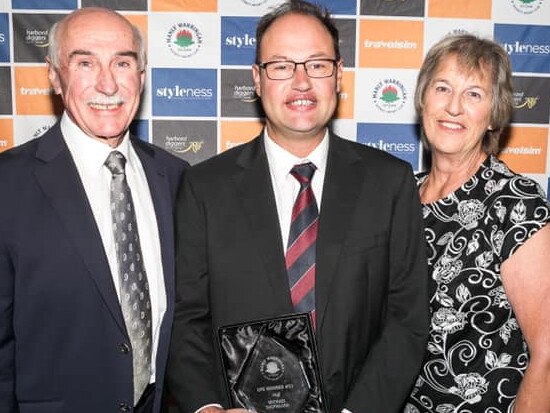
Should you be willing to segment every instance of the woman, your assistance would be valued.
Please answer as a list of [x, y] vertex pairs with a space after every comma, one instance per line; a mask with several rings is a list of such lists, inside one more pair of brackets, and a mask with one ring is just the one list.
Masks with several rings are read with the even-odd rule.
[[422, 119], [423, 141], [431, 151], [431, 170], [417, 177], [425, 221], [432, 286], [430, 301], [432, 316], [428, 346], [420, 375], [405, 408], [405, 412], [485, 412], [550, 413], [550, 225], [550, 208], [541, 189], [534, 181], [514, 173], [496, 157], [501, 133], [509, 120], [512, 109], [511, 69], [506, 52], [496, 43], [467, 34], [448, 36], [434, 45], [428, 53], [419, 74], [415, 99], [416, 108]]

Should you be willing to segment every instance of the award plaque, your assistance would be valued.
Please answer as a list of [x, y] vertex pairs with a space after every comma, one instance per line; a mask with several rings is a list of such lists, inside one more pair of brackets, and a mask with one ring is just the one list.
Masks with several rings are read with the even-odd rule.
[[309, 314], [303, 313], [221, 327], [218, 332], [218, 336], [227, 389], [234, 407], [242, 407], [258, 413], [326, 413], [324, 394], [322, 390], [315, 338]]

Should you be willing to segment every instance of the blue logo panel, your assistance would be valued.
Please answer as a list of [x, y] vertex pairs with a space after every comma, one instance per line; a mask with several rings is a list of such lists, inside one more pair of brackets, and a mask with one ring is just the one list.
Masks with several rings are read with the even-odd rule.
[[63, 10], [70, 10], [78, 8], [77, 0], [17, 0], [12, 0], [12, 9], [40, 9]]
[[548, 179], [547, 194], [547, 198], [550, 202], [550, 178]]
[[364, 144], [387, 152], [411, 164], [414, 171], [418, 171], [419, 165], [419, 149], [420, 141], [419, 136], [420, 130], [418, 124], [400, 124], [378, 123], [357, 123], [357, 141]]
[[524, 25], [500, 24], [495, 24], [494, 31], [494, 37], [504, 48], [510, 57], [513, 72], [533, 72], [550, 73], [550, 26]]
[[216, 69], [178, 69], [152, 68], [153, 115], [160, 116], [217, 116], [217, 111], [216, 103], [217, 101], [217, 73]]
[[255, 59], [256, 41], [255, 33], [258, 20], [256, 17], [222, 17], [221, 22], [221, 63], [224, 65], [245, 65], [249, 66], [253, 64]]
[[141, 140], [147, 142], [149, 142], [149, 137], [148, 122], [147, 120], [139, 119], [134, 119], [130, 125], [130, 132]]
[[8, 14], [4, 13], [0, 13], [0, 62], [10, 62], [10, 48], [9, 27], [9, 23]]

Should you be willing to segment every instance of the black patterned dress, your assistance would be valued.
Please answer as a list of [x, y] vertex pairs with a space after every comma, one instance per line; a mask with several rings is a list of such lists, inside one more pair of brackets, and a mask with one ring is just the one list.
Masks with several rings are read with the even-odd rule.
[[[431, 282], [430, 306], [432, 314], [428, 347], [420, 374], [405, 408], [405, 413], [431, 412], [444, 413], [458, 412], [487, 413], [499, 413], [510, 412], [519, 385], [529, 362], [529, 354], [517, 321], [503, 288], [500, 273], [501, 263], [509, 257], [526, 241], [550, 220], [550, 207], [540, 186], [533, 180], [511, 172], [503, 162], [490, 156], [484, 162], [476, 174], [453, 193], [445, 198], [423, 206]], [[418, 186], [426, 179], [426, 174], [417, 175]]]

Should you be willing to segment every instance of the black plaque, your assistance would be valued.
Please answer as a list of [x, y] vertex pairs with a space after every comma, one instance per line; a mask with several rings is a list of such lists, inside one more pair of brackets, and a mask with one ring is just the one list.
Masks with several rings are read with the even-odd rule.
[[226, 326], [219, 329], [218, 336], [226, 384], [233, 406], [246, 408], [257, 413], [326, 413], [326, 407], [321, 381], [315, 338], [308, 313], [304, 313]]

